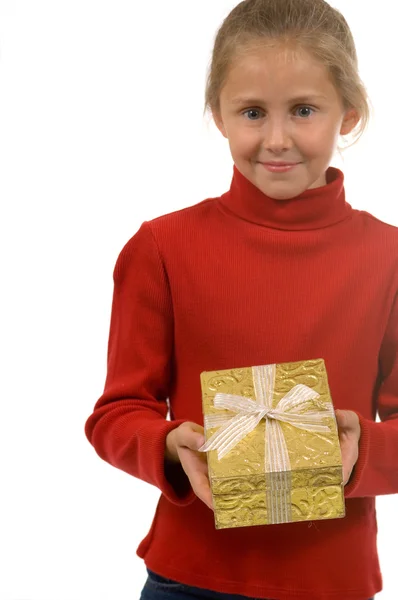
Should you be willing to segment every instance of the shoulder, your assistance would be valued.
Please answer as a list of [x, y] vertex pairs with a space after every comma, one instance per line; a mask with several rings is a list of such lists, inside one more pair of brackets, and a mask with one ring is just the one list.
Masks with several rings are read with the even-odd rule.
[[202, 223], [209, 220], [214, 212], [216, 198], [208, 198], [193, 205], [168, 213], [164, 214], [146, 222], [155, 236], [173, 231], [175, 233], [178, 231], [183, 231], [185, 227], [191, 227], [198, 226]]
[[219, 226], [219, 210], [217, 207], [217, 197], [213, 198], [208, 198], [195, 204], [157, 217], [151, 220], [145, 222], [161, 254], [184, 252], [189, 251], [194, 243], [206, 243], [206, 240], [212, 237], [212, 231]]
[[374, 215], [364, 210], [355, 209], [358, 214], [366, 221], [374, 227], [378, 229], [389, 230], [392, 234], [394, 231], [398, 234], [398, 226], [392, 224], [382, 220]]
[[374, 281], [386, 277], [389, 282], [393, 280], [398, 287], [398, 227], [390, 223], [386, 222], [366, 211], [362, 210], [356, 210], [357, 215], [355, 232], [351, 240], [352, 250], [359, 258], [365, 268], [369, 268]]
[[161, 215], [150, 220], [143, 221], [136, 231], [123, 246], [118, 256], [115, 271], [120, 271], [125, 264], [131, 260], [133, 255], [139, 259], [161, 259], [162, 250], [172, 245], [179, 246], [182, 241], [189, 244], [194, 234], [205, 231], [205, 226], [209, 227], [217, 210], [215, 206], [217, 198], [208, 198], [193, 205]]
[[364, 230], [364, 234], [371, 240], [378, 240], [382, 243], [398, 247], [398, 226], [392, 224], [382, 220], [369, 212], [362, 210], [355, 210]]
[[160, 235], [178, 231], [183, 231], [186, 226], [199, 226], [202, 222], [207, 221], [215, 211], [215, 202], [218, 198], [208, 198], [193, 205], [164, 214], [149, 220], [143, 221], [134, 235], [125, 243], [125, 248], [131, 247], [144, 240], [156, 239]]

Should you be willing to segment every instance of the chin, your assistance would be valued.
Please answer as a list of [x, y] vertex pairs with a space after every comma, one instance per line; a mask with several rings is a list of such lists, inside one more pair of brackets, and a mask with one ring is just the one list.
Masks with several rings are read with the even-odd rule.
[[279, 200], [281, 201], [293, 199], [302, 193], [301, 191], [294, 192], [293, 194], [277, 194], [265, 191], [263, 193], [269, 197], [275, 200]]
[[286, 181], [286, 182], [279, 181], [268, 184], [262, 185], [258, 185], [259, 189], [263, 191], [264, 194], [274, 199], [281, 200], [286, 200], [291, 199], [299, 195], [307, 189], [307, 185], [299, 182]]

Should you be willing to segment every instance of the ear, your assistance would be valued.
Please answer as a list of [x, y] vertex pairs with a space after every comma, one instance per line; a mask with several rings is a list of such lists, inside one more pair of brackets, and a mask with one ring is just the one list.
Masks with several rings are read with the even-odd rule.
[[222, 120], [220, 111], [213, 108], [212, 112], [214, 121], [218, 129], [225, 138], [228, 138], [224, 125]]
[[340, 135], [346, 135], [350, 133], [355, 127], [359, 121], [360, 117], [356, 109], [349, 109], [345, 114], [341, 127], [340, 131]]

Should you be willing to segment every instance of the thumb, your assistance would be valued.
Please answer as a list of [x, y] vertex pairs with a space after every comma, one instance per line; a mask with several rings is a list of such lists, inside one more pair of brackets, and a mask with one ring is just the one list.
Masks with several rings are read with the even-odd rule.
[[196, 446], [195, 450], [198, 450], [205, 442], [204, 432], [204, 428], [201, 426], [195, 423], [192, 424], [192, 429], [196, 432], [195, 435]]
[[205, 443], [205, 439], [203, 435], [199, 435], [197, 438], [197, 448], [198, 452], [199, 450]]
[[185, 428], [181, 428], [180, 435], [180, 445], [188, 448], [192, 450], [198, 450], [205, 442], [204, 433], [204, 429], [199, 424], [187, 422]]
[[342, 429], [343, 429], [347, 428], [348, 424], [348, 420], [347, 416], [346, 411], [338, 409], [335, 410], [336, 419], [338, 426]]
[[197, 449], [199, 450], [205, 443], [205, 439], [204, 435], [200, 434], [199, 435], [197, 438], [197, 442], [198, 444]]

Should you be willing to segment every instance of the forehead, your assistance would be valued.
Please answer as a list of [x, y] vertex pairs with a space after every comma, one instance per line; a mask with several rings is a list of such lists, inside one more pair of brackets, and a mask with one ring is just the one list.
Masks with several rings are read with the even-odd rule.
[[234, 60], [229, 70], [222, 94], [229, 102], [238, 102], [239, 98], [248, 96], [274, 98], [300, 97], [303, 93], [311, 92], [311, 95], [321, 95], [327, 98], [335, 98], [337, 93], [330, 74], [326, 67], [304, 50], [297, 51], [292, 49], [276, 45], [249, 50]]

